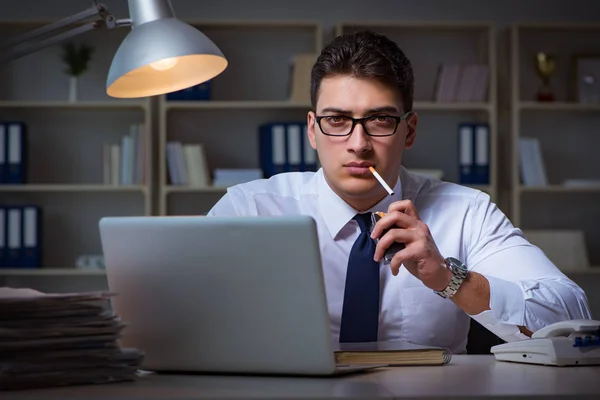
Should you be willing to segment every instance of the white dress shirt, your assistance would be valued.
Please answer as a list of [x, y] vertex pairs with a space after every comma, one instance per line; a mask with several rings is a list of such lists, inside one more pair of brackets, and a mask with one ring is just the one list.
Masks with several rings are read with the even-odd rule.
[[[505, 341], [512, 341], [526, 338], [518, 331], [517, 325], [525, 326], [534, 331], [548, 324], [566, 319], [591, 318], [585, 295], [582, 290], [555, 267], [542, 251], [528, 242], [519, 229], [515, 228], [485, 192], [414, 174], [402, 168], [392, 196], [387, 196], [369, 211], [386, 211], [391, 203], [403, 199], [409, 199], [414, 203], [421, 220], [427, 224], [443, 257], [453, 256], [465, 263], [468, 269], [484, 275], [490, 283], [490, 309], [472, 317]], [[358, 212], [334, 193], [325, 180], [322, 170], [316, 172], [291, 172], [230, 187], [225, 195], [206, 216], [241, 216], [301, 214], [313, 217], [316, 222], [322, 258], [332, 338], [336, 343], [339, 337], [347, 264], [350, 250], [360, 231], [357, 222], [351, 219]], [[450, 300], [441, 298], [403, 267], [397, 276], [392, 275], [389, 266], [382, 264], [380, 271], [381, 304], [379, 321], [378, 340], [404, 340], [423, 344], [447, 347], [454, 353], [465, 353], [470, 317]]]

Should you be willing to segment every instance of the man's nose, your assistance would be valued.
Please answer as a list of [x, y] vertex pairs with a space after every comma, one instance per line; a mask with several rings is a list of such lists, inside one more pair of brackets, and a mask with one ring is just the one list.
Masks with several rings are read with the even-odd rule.
[[362, 124], [358, 123], [355, 126], [348, 139], [347, 146], [348, 144], [348, 149], [358, 153], [366, 151], [370, 149], [370, 142], [369, 137], [366, 133]]

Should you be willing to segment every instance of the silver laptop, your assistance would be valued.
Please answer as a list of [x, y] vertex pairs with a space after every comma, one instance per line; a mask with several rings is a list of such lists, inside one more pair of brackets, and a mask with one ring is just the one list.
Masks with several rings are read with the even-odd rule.
[[374, 366], [339, 366], [335, 364], [315, 220], [307, 216], [267, 217], [196, 217], [166, 216], [162, 217], [105, 217], [99, 223], [101, 240], [106, 266], [109, 289], [118, 294], [113, 300], [114, 311], [129, 324], [124, 330], [120, 345], [145, 351], [144, 369], [158, 371], [319, 375], [329, 375], [366, 369]]

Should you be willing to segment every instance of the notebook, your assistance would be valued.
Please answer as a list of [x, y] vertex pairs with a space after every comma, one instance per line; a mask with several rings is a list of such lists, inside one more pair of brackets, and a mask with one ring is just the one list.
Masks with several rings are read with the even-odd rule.
[[425, 346], [406, 341], [394, 340], [396, 341], [355, 343], [339, 343], [334, 349], [334, 355], [337, 364], [359, 364], [363, 365], [376, 364], [386, 364], [391, 366], [412, 365], [443, 365], [449, 363], [451, 359], [451, 353], [448, 348]]

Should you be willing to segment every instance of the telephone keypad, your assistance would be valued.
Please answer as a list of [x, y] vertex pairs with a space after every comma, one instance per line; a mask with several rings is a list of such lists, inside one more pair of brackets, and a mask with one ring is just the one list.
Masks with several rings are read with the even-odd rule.
[[577, 347], [596, 346], [600, 346], [600, 336], [596, 334], [596, 336], [575, 337], [574, 340], [573, 347]]

